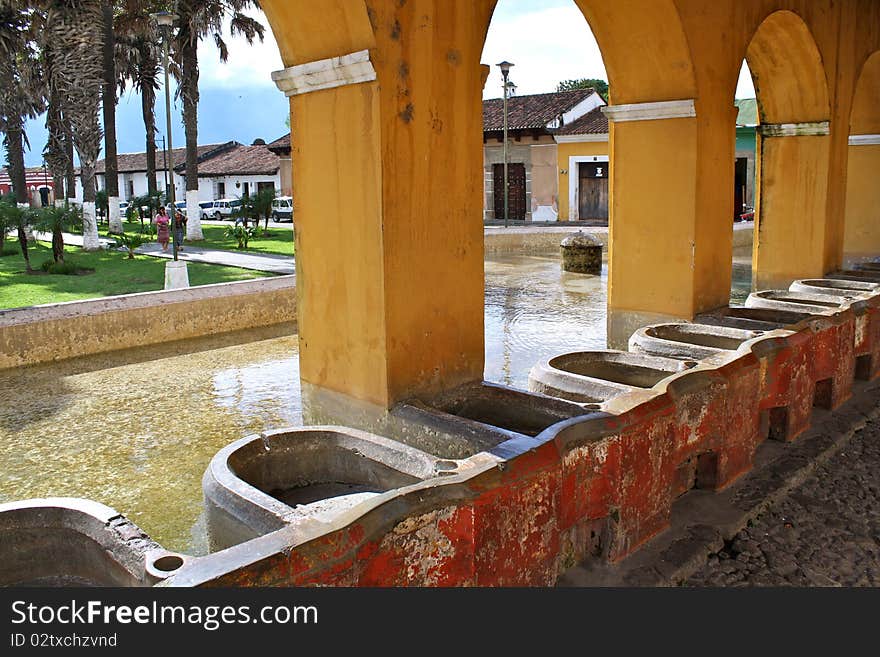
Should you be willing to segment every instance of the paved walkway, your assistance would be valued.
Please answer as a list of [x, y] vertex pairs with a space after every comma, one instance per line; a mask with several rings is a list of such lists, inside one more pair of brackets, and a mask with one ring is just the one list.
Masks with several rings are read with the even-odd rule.
[[880, 421], [870, 420], [843, 449], [817, 468], [815, 473], [741, 531], [718, 552], [710, 555], [707, 564], [684, 582], [690, 586], [880, 586], [880, 429]]
[[757, 450], [754, 469], [720, 492], [692, 489], [673, 504], [670, 528], [615, 565], [598, 558], [589, 559], [565, 572], [557, 583], [561, 586], [683, 586], [740, 587], [763, 586], [880, 586], [880, 379], [869, 383], [855, 382], [852, 398], [834, 412], [814, 408], [812, 427], [791, 443], [767, 440]]
[[[282, 275], [295, 274], [295, 259], [291, 256], [231, 251], [198, 247], [185, 243], [183, 248], [178, 255], [179, 260], [212, 264], [234, 267]], [[173, 258], [173, 252], [170, 245], [168, 253], [163, 253], [158, 243], [152, 242], [138, 248], [134, 251], [139, 254], [163, 258]], [[83, 236], [75, 234], [63, 233], [65, 244], [83, 246]], [[111, 239], [101, 237], [99, 241], [103, 247], [113, 247], [115, 242]], [[51, 241], [51, 234], [36, 232], [36, 238], [42, 241]]]
[[[193, 246], [185, 241], [183, 249], [178, 252], [178, 260], [198, 262], [248, 269], [282, 275], [295, 273], [295, 259], [291, 256], [283, 256], [271, 254], [262, 254], [211, 249]], [[163, 253], [158, 243], [149, 243], [135, 250], [139, 254], [165, 258], [173, 258], [173, 251], [170, 245], [167, 253]]]

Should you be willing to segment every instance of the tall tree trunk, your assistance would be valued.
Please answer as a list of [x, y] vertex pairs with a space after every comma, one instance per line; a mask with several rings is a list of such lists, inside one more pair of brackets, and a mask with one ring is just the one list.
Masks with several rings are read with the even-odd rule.
[[[27, 203], [27, 195], [23, 151], [23, 125], [20, 117], [12, 115], [7, 118], [5, 141], [10, 176], [16, 201], [19, 205]], [[26, 271], [30, 272], [32, 269], [29, 258], [27, 230], [24, 219], [24, 214], [20, 212], [17, 227], [17, 236], [25, 263]]]
[[70, 164], [66, 172], [65, 199], [72, 200], [76, 198], [76, 177], [74, 169], [73, 161], [74, 148], [71, 130], [68, 123], [65, 120], [65, 152], [67, 160]]
[[105, 155], [105, 187], [108, 198], [108, 211], [109, 233], [120, 234], [124, 231], [120, 216], [119, 199], [116, 130], [116, 79], [115, 56], [115, 40], [113, 28], [113, 4], [111, 0], [103, 0], [102, 5], [103, 33], [103, 74], [102, 95]]
[[158, 69], [158, 64], [148, 44], [142, 43], [140, 47], [139, 81], [142, 103], [142, 113], [146, 137], [146, 158], [148, 195], [153, 198], [157, 191], [156, 156], [156, 130], [155, 107], [156, 98], [154, 85]]
[[[191, 241], [204, 240], [201, 221], [198, 192], [199, 185], [198, 174], [198, 110], [199, 94], [198, 90], [199, 74], [197, 55], [198, 38], [192, 37], [181, 29], [181, 56], [182, 68], [181, 91], [186, 142], [186, 179], [187, 239]], [[172, 167], [172, 185], [173, 183], [173, 165]]]
[[95, 210], [95, 166], [101, 149], [102, 133], [98, 118], [103, 80], [103, 0], [79, 0], [74, 4], [59, 1], [51, 2], [46, 21], [47, 37], [64, 56], [59, 57], [52, 69], [52, 83], [57, 91], [65, 97], [65, 118], [69, 118], [74, 147], [79, 157], [83, 190], [83, 250], [91, 251], [100, 249]]

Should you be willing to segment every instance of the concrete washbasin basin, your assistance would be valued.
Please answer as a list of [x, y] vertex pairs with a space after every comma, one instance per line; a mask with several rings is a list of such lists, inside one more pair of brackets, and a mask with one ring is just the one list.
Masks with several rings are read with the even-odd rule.
[[658, 383], [672, 375], [697, 365], [697, 361], [685, 361], [637, 353], [612, 350], [596, 350], [566, 353], [543, 360], [532, 368], [529, 375], [529, 387], [532, 391], [584, 404], [588, 410], [596, 410], [603, 403], [623, 394], [652, 388]]
[[393, 440], [350, 428], [330, 426], [311, 427], [279, 430], [248, 436], [230, 444], [216, 454], [205, 471], [202, 484], [205, 501], [210, 547], [215, 551], [291, 525], [306, 525], [317, 522], [332, 523], [335, 518], [387, 492], [445, 474], [454, 473], [459, 465], [456, 461], [444, 460]]
[[630, 351], [664, 357], [689, 360], [698, 360], [737, 351], [743, 343], [763, 335], [765, 331], [681, 322], [649, 325], [636, 331], [631, 337], [629, 343]]
[[163, 549], [133, 523], [113, 509], [97, 502], [79, 498], [39, 498], [0, 504], [0, 586], [81, 587], [143, 587], [152, 586], [177, 571], [190, 557]]
[[876, 293], [880, 288], [880, 283], [861, 281], [826, 279], [802, 279], [794, 281], [788, 289], [793, 292], [859, 298], [864, 298]]
[[762, 308], [810, 313], [816, 315], [827, 315], [838, 311], [848, 301], [853, 299], [840, 295], [795, 292], [787, 290], [764, 290], [756, 292], [752, 292], [746, 300], [745, 305], [750, 308]]
[[757, 330], [766, 331], [783, 328], [789, 328], [811, 318], [811, 314], [799, 312], [766, 308], [752, 308], [736, 307], [724, 307], [699, 315], [694, 319], [697, 323], [749, 330]]

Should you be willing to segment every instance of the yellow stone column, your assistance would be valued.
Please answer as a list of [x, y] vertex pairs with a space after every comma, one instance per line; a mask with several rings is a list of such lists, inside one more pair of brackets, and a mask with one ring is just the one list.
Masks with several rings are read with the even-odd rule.
[[844, 250], [847, 257], [856, 257], [880, 254], [880, 134], [863, 134], [849, 136], [846, 196], [846, 224]]
[[796, 278], [821, 277], [825, 272], [826, 227], [830, 140], [828, 122], [765, 124], [760, 126], [757, 142], [757, 195], [755, 215], [753, 288], [758, 289], [786, 288]]
[[[610, 179], [611, 195], [609, 253], [608, 334], [609, 347], [625, 348], [630, 335], [638, 328], [650, 323], [691, 318], [698, 312], [725, 304], [729, 296], [730, 260], [720, 263], [712, 255], [717, 248], [729, 254], [732, 226], [709, 217], [700, 224], [700, 208], [706, 205], [700, 195], [712, 186], [700, 183], [700, 129], [693, 100], [681, 100], [611, 106], [604, 110], [610, 121], [611, 166]], [[712, 277], [701, 274], [714, 265]]]
[[[293, 184], [301, 379], [312, 386], [386, 408], [412, 395], [428, 395], [483, 377], [483, 296], [481, 98], [483, 72], [478, 63], [490, 2], [464, 3], [453, 11], [441, 0], [414, 3], [374, 2], [358, 19], [368, 20], [374, 42], [361, 50], [299, 63], [272, 76], [291, 99]], [[270, 3], [274, 30], [287, 19], [295, 23], [297, 13], [280, 3]], [[346, 30], [352, 30], [355, 3], [345, 4]], [[326, 54], [322, 40], [311, 52]], [[299, 6], [299, 14], [317, 11]]]

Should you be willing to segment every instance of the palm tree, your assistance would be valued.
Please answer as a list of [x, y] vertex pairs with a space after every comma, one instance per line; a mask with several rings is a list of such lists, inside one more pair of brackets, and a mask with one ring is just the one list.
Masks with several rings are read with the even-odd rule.
[[134, 89], [141, 97], [142, 114], [146, 138], [147, 196], [154, 197], [157, 193], [156, 170], [156, 124], [155, 111], [156, 93], [159, 87], [159, 52], [158, 35], [149, 15], [164, 8], [167, 3], [159, 0], [122, 0], [120, 9], [115, 18], [116, 48], [118, 79], [119, 88], [122, 93], [130, 80]]
[[[29, 203], [25, 181], [24, 146], [28, 144], [24, 127], [26, 119], [38, 116], [44, 109], [45, 93], [31, 21], [32, 9], [20, 0], [0, 0], [0, 129], [4, 134], [4, 144], [16, 202], [21, 205]], [[26, 213], [20, 212], [16, 214], [17, 234], [27, 270], [31, 271], [27, 243]]]
[[102, 44], [103, 82], [101, 91], [102, 95], [105, 159], [105, 188], [107, 193], [109, 233], [117, 234], [124, 232], [120, 216], [116, 132], [116, 125], [117, 82], [114, 25], [114, 0], [102, 0], [101, 6], [103, 35]]
[[100, 151], [102, 135], [98, 120], [98, 110], [103, 82], [103, 29], [102, 0], [47, 0], [45, 35], [52, 52], [49, 76], [54, 89], [65, 99], [64, 114], [69, 119], [72, 141], [79, 157], [83, 195], [83, 250], [96, 250], [100, 248], [95, 213], [95, 166]]
[[223, 37], [223, 20], [229, 17], [231, 35], [243, 35], [250, 45], [256, 37], [263, 41], [264, 28], [261, 23], [243, 13], [248, 8], [260, 9], [258, 0], [179, 0], [175, 9], [179, 17], [175, 46], [176, 57], [180, 70], [178, 94], [182, 97], [184, 123], [186, 139], [186, 198], [188, 222], [186, 239], [194, 241], [203, 239], [198, 201], [198, 157], [197, 153], [198, 137], [198, 108], [199, 94], [198, 43], [202, 38], [211, 37], [218, 49], [221, 61], [226, 62], [228, 58], [228, 49]]

